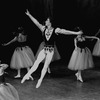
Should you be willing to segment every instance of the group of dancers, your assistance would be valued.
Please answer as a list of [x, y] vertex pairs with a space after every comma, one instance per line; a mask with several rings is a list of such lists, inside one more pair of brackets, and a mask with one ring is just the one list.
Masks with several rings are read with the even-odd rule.
[[44, 65], [42, 70], [41, 73], [40, 79], [39, 79], [37, 83], [36, 88], [40, 87], [40, 86], [45, 75], [48, 70], [50, 72], [49, 66], [52, 60], [53, 60], [53, 56], [55, 59], [59, 59], [59, 53], [56, 51], [58, 51], [55, 45], [55, 37], [59, 34], [71, 35], [71, 34], [75, 35], [82, 34], [82, 31], [74, 32], [75, 31], [70, 31], [63, 29], [58, 28], [54, 28], [52, 27], [52, 23], [50, 22], [50, 18], [47, 18], [46, 22], [45, 20], [45, 25], [40, 24], [30, 13], [27, 9], [26, 15], [30, 16], [29, 17], [35, 25], [39, 28], [42, 33], [43, 39], [44, 40], [43, 43], [41, 43], [39, 50], [37, 55], [38, 55], [33, 65], [26, 75], [24, 76], [21, 82], [22, 84], [27, 78], [28, 80], [30, 76], [35, 70], [36, 72], [36, 70], [41, 62], [45, 59]]
[[[40, 44], [39, 49], [36, 55], [37, 55], [37, 57], [33, 65], [26, 75], [23, 78], [21, 82], [22, 84], [25, 80], [29, 79], [30, 75], [34, 72], [35, 72], [41, 62], [45, 59], [44, 65], [42, 71], [41, 70], [41, 75], [37, 83], [36, 88], [39, 88], [45, 75], [47, 71], [50, 72], [50, 70], [49, 66], [51, 62], [53, 59], [54, 57], [56, 60], [60, 58], [60, 56], [58, 52], [57, 47], [55, 45], [55, 37], [60, 34], [71, 35], [77, 35], [75, 39], [74, 40], [75, 48], [70, 59], [70, 61], [68, 65], [68, 68], [72, 70], [77, 70], [79, 71], [75, 74], [77, 78], [77, 80], [81, 80], [79, 81], [83, 82], [83, 80], [81, 76], [81, 71], [85, 69], [91, 68], [95, 67], [94, 66], [93, 60], [91, 52], [87, 46], [86, 45], [87, 39], [92, 39], [90, 40], [97, 39], [99, 41], [99, 38], [95, 36], [87, 36], [83, 35], [83, 31], [81, 30], [77, 31], [79, 32], [70, 31], [65, 29], [55, 28], [52, 27], [52, 23], [50, 22], [50, 18], [47, 18], [46, 22], [45, 20], [45, 25], [40, 24], [30, 13], [27, 9], [26, 15], [29, 16], [29, 17], [36, 26], [41, 30], [43, 38], [44, 41]], [[98, 54], [100, 53], [96, 54], [99, 49], [99, 42], [98, 42], [97, 42], [95, 47], [93, 51], [93, 55], [100, 55]]]
[[[38, 28], [39, 28], [42, 33], [43, 38], [43, 42], [40, 45], [38, 51], [37, 49], [36, 57], [34, 54], [32, 50], [29, 46], [26, 45], [27, 35], [24, 34], [24, 31], [22, 27], [19, 27], [17, 32], [13, 34], [16, 34], [16, 36], [14, 39], [7, 43], [4, 43], [3, 46], [6, 46], [13, 42], [17, 41], [18, 46], [17, 47], [14, 52], [11, 59], [10, 68], [16, 69], [18, 70], [18, 74], [14, 77], [17, 78], [21, 77], [21, 76], [20, 72], [21, 68], [27, 68], [27, 74], [22, 78], [21, 83], [24, 83], [26, 79], [27, 80], [31, 79], [34, 80], [31, 74], [36, 71], [39, 66], [40, 63], [43, 62], [44, 62], [44, 64], [43, 68], [41, 72], [41, 75], [36, 85], [36, 88], [38, 88], [40, 87], [44, 77], [47, 71], [49, 72], [47, 73], [51, 73], [50, 68], [49, 66], [52, 61], [60, 59], [60, 55], [57, 49], [55, 41], [56, 36], [60, 34], [69, 35], [76, 35], [74, 42], [75, 48], [73, 52], [69, 62], [68, 67], [71, 70], [77, 70], [76, 76], [79, 81], [83, 82], [82, 76], [81, 75], [81, 71], [89, 68], [93, 68], [94, 66], [92, 55], [99, 56], [100, 54], [100, 41], [98, 37], [94, 36], [85, 36], [82, 30], [76, 31], [78, 32], [73, 31], [65, 30], [67, 29], [56, 28], [52, 27], [52, 24], [50, 19], [49, 16], [45, 22], [45, 25], [40, 24], [30, 13], [27, 9], [26, 14]], [[88, 39], [92, 39], [90, 40], [97, 39], [97, 41], [94, 47], [93, 54], [86, 45], [86, 40]], [[0, 76], [3, 76], [4, 72], [5, 71], [1, 69], [3, 68], [4, 69], [8, 67], [8, 65], [7, 64], [5, 68], [5, 66], [1, 64], [2, 67], [0, 67]], [[1, 83], [0, 87], [0, 89], [2, 85], [4, 89], [6, 89], [6, 86], [8, 86], [7, 89], [8, 88], [15, 91], [15, 89], [12, 89], [10, 84], [5, 84], [5, 82], [4, 82], [3, 86]], [[8, 90], [4, 90], [4, 91], [8, 91]], [[14, 99], [9, 99], [12, 100]], [[17, 93], [16, 91], [15, 93]], [[4, 100], [6, 100], [5, 98]], [[17, 98], [16, 100], [18, 100]]]

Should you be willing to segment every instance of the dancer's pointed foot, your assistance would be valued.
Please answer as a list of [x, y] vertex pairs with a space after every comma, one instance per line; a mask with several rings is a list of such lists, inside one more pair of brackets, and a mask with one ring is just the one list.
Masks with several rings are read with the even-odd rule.
[[39, 79], [37, 84], [36, 87], [37, 88], [39, 88], [41, 84], [42, 80]]
[[22, 76], [19, 75], [17, 75], [13, 78], [20, 78]]
[[30, 76], [27, 74], [26, 74], [21, 81], [22, 84], [23, 82], [24, 84], [25, 80], [29, 80]]
[[77, 78], [78, 81], [79, 74], [77, 72], [75, 75]]
[[30, 77], [28, 77], [32, 80], [34, 80], [34, 79], [30, 74]]
[[81, 76], [79, 74], [78, 80], [82, 82], [83, 82], [83, 80]]
[[47, 69], [49, 74], [51, 73], [50, 68]]

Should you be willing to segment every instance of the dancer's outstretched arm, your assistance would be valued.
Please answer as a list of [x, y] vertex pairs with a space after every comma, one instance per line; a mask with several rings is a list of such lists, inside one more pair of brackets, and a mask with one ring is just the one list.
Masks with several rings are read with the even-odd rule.
[[29, 17], [36, 26], [43, 32], [44, 28], [45, 27], [41, 24], [40, 24], [38, 20], [32, 16], [28, 10], [27, 9], [26, 15], [29, 16]]
[[55, 31], [55, 33], [59, 34], [57, 33], [68, 35], [72, 35], [70, 34], [75, 35], [83, 34], [83, 32], [81, 31], [76, 32], [67, 30], [65, 29], [56, 28]]
[[88, 38], [95, 39], [99, 40], [99, 38], [95, 36], [85, 36], [85, 38]]
[[1, 44], [4, 46], [6, 46], [12, 43], [13, 41], [14, 43], [17, 39], [17, 37], [16, 37], [7, 43]]

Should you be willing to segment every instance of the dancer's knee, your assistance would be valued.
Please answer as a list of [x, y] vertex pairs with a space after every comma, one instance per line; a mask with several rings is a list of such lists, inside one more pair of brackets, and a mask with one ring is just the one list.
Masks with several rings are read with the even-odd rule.
[[38, 58], [35, 62], [35, 64], [39, 64], [41, 62]]

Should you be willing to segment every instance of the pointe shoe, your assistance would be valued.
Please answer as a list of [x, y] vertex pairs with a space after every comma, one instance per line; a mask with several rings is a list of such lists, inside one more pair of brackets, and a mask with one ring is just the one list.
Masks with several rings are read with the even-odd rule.
[[26, 79], [25, 80], [25, 76], [21, 81], [21, 83], [24, 83]]
[[29, 80], [30, 76], [26, 74], [21, 81], [22, 84], [23, 82], [24, 84], [25, 80]]
[[79, 81], [83, 82], [82, 77], [80, 75], [78, 78]]
[[77, 77], [77, 81], [79, 76], [77, 72], [75, 75]]
[[13, 78], [20, 78], [20, 75], [18, 75]]
[[40, 80], [38, 80], [38, 84], [37, 82], [36, 88], [39, 88], [41, 84], [42, 81]]
[[49, 68], [48, 67], [48, 72], [50, 75], [51, 72]]
[[28, 77], [32, 80], [34, 80], [34, 78], [32, 76]]

